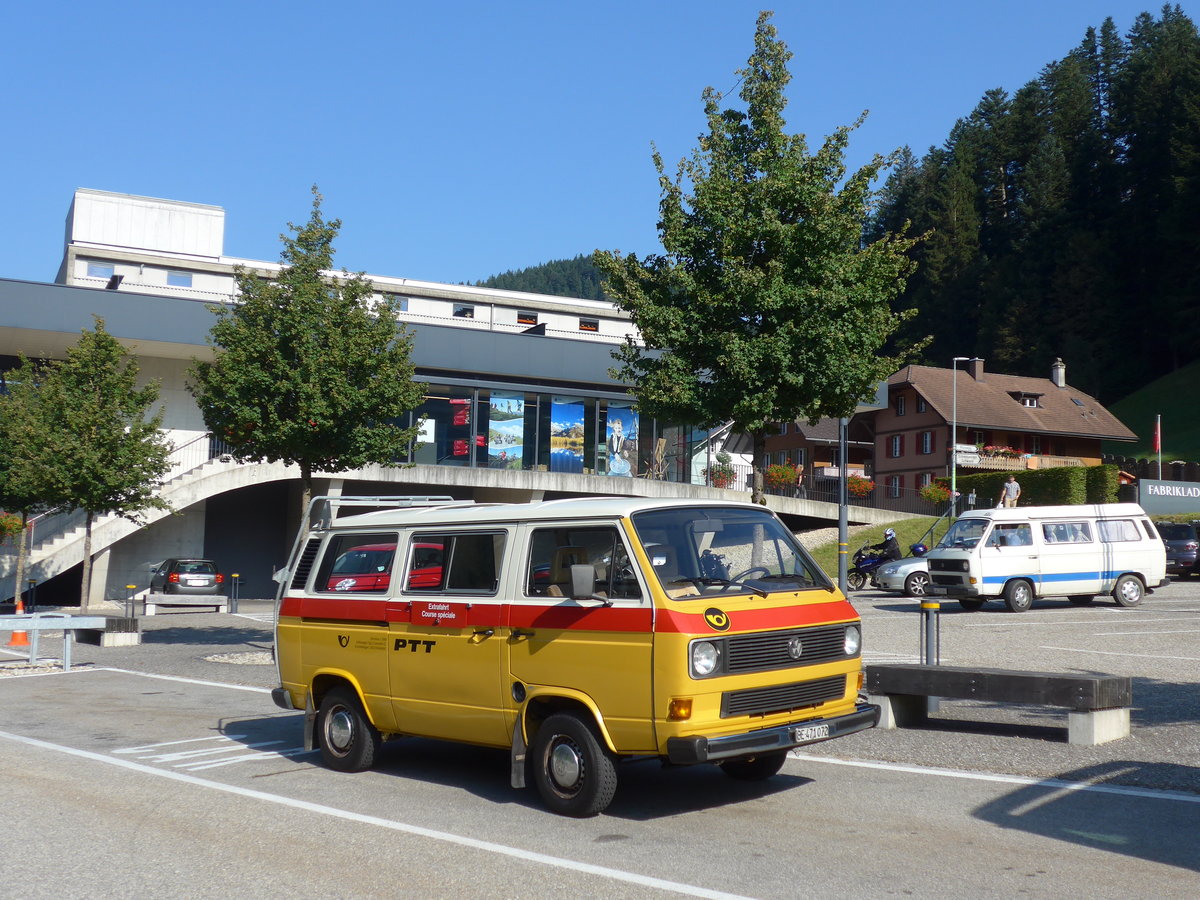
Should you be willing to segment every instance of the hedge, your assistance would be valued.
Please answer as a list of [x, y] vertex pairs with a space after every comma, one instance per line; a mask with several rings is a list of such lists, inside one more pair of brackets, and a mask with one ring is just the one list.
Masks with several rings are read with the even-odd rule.
[[965, 497], [973, 488], [977, 495], [976, 508], [993, 508], [997, 503], [1009, 474], [1015, 475], [1022, 488], [1020, 505], [1078, 505], [1116, 502], [1119, 484], [1117, 464], [1106, 464], [1097, 466], [1079, 467], [1063, 467], [1040, 470], [1009, 471], [960, 476], [956, 478], [958, 490]]

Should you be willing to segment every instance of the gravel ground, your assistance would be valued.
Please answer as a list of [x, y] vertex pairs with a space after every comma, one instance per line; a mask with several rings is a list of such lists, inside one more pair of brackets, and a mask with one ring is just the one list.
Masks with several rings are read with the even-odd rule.
[[[942, 661], [947, 664], [1007, 668], [1025, 671], [1105, 672], [1133, 677], [1132, 736], [1095, 747], [1066, 744], [1066, 710], [947, 700], [922, 728], [872, 731], [804, 748], [800, 754], [917, 765], [976, 772], [1168, 789], [1200, 794], [1200, 649], [1200, 581], [1192, 580], [1156, 592], [1137, 610], [1121, 610], [1101, 599], [1086, 609], [1051, 600], [1019, 616], [989, 607], [978, 613], [964, 613], [948, 602], [942, 615]], [[242, 601], [239, 614], [172, 612], [142, 618], [143, 642], [138, 646], [102, 648], [76, 644], [72, 667], [101, 666], [267, 688], [277, 685], [272, 656], [272, 602]], [[852, 601], [864, 619], [865, 663], [918, 661], [919, 604], [913, 599], [869, 591], [853, 594]], [[14, 650], [0, 645], [0, 678], [57, 671], [62, 639], [42, 635], [42, 663], [32, 667]]]

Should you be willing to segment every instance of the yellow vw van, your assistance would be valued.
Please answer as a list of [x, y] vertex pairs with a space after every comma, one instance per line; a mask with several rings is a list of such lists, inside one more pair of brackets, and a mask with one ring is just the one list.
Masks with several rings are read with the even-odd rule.
[[[305, 741], [335, 770], [358, 771], [372, 766], [382, 740], [415, 735], [510, 749], [513, 787], [532, 779], [549, 809], [569, 816], [591, 816], [605, 809], [615, 793], [619, 760], [655, 756], [674, 764], [717, 763], [733, 778], [753, 780], [774, 776], [791, 748], [868, 729], [878, 722], [878, 707], [860, 702], [862, 637], [858, 614], [777, 517], [764, 507], [742, 503], [614, 498], [557, 500], [525, 504], [477, 504], [432, 498], [317, 499], [322, 517], [302, 530], [287, 569], [280, 576], [276, 630], [277, 706], [306, 711]], [[340, 516], [352, 505], [377, 507], [372, 511]]]

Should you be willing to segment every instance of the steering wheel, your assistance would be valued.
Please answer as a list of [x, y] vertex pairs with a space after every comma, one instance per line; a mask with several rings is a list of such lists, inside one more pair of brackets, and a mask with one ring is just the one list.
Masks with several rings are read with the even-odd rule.
[[771, 574], [770, 570], [761, 566], [756, 566], [743, 571], [737, 575], [733, 576], [730, 580], [734, 582], [739, 582], [743, 580], [754, 573], [761, 573], [766, 576], [772, 575]]

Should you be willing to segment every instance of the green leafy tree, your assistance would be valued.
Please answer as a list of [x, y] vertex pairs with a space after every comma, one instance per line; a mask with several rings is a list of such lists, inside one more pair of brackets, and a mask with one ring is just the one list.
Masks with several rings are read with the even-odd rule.
[[417, 427], [401, 428], [395, 421], [422, 402], [424, 387], [412, 380], [411, 335], [397, 320], [395, 308], [387, 301], [372, 301], [372, 286], [360, 275], [333, 276], [334, 240], [341, 226], [340, 220], [325, 221], [321, 211], [321, 197], [314, 186], [311, 217], [302, 227], [289, 223], [293, 236], [282, 235], [281, 271], [270, 281], [241, 269], [236, 273], [241, 302], [231, 308], [219, 308], [208, 341], [214, 351], [213, 361], [195, 361], [189, 384], [210, 430], [226, 442], [239, 461], [279, 461], [300, 466], [302, 485], [302, 512], [308, 509], [315, 471], [339, 472], [369, 464], [394, 464], [416, 437]]
[[19, 366], [6, 374], [6, 392], [0, 396], [0, 477], [0, 508], [7, 512], [6, 526], [16, 525], [16, 529], [0, 528], [6, 536], [14, 538], [17, 546], [17, 560], [13, 597], [19, 604], [25, 580], [29, 548], [27, 525], [29, 515], [42, 507], [44, 490], [39, 484], [40, 469], [38, 454], [45, 430], [41, 422], [42, 410], [38, 388], [36, 366], [23, 358]]
[[784, 112], [790, 54], [763, 12], [757, 22], [754, 53], [740, 75], [744, 111], [719, 107], [723, 97], [710, 87], [702, 93], [709, 128], [690, 157], [681, 161], [674, 180], [667, 175], [660, 153], [653, 152], [661, 188], [659, 232], [665, 253], [644, 258], [599, 250], [594, 258], [617, 305], [629, 312], [645, 346], [629, 339], [615, 355], [621, 364], [612, 374], [631, 384], [640, 410], [662, 419], [708, 427], [730, 421], [754, 440], [754, 500], [762, 502], [765, 440], [775, 422], [845, 416], [897, 367], [897, 361], [879, 350], [908, 314], [896, 314], [888, 304], [902, 289], [912, 264], [905, 254], [914, 240], [889, 233], [864, 246], [863, 229], [874, 181], [887, 162], [880, 156], [847, 178], [844, 156], [853, 126], [840, 128], [810, 155], [804, 136], [785, 134]]
[[94, 331], [84, 330], [79, 341], [67, 351], [66, 359], [48, 365], [38, 389], [38, 426], [43, 429], [41, 444], [30, 452], [30, 463], [38, 473], [32, 481], [44, 503], [83, 510], [86, 515], [80, 607], [87, 608], [91, 591], [93, 521], [98, 514], [116, 514], [136, 522], [145, 510], [171, 508], [157, 493], [168, 467], [170, 448], [161, 430], [162, 411], [150, 415], [160, 393], [157, 381], [138, 388], [138, 366], [117, 340], [105, 331], [103, 320], [96, 317]]

